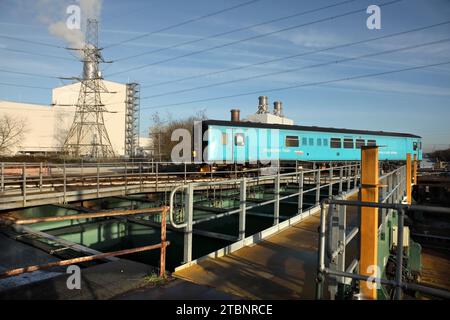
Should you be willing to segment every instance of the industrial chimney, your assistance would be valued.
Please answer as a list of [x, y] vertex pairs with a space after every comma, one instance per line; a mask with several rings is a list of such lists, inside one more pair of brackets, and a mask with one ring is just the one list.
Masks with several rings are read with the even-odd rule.
[[231, 121], [234, 122], [239, 122], [240, 120], [240, 110], [238, 109], [232, 109], [231, 112]]
[[259, 96], [258, 101], [259, 99], [259, 102], [257, 114], [264, 114], [269, 113], [268, 108], [268, 97], [266, 96]]
[[274, 109], [273, 114], [280, 117], [283, 117], [282, 108], [282, 102], [280, 101], [275, 101], [274, 104]]

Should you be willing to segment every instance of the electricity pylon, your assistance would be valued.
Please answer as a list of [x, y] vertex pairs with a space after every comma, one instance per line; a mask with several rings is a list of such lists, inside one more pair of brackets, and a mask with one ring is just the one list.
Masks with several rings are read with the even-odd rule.
[[94, 19], [89, 19], [87, 24], [86, 35], [86, 40], [83, 48], [73, 50], [80, 50], [83, 58], [83, 77], [79, 79], [81, 84], [73, 122], [64, 144], [64, 152], [69, 155], [77, 157], [82, 156], [90, 156], [96, 158], [102, 158], [113, 157], [114, 153], [104, 121], [104, 113], [108, 112], [101, 100], [101, 93], [109, 93], [103, 82], [99, 68], [99, 63], [104, 61], [101, 55], [101, 49], [98, 48], [98, 21]]

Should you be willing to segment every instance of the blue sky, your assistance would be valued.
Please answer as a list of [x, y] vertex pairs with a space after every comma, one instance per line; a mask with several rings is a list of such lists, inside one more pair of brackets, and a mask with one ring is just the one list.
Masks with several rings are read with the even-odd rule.
[[[414, 49], [284, 73], [177, 94], [173, 93], [141, 100], [141, 131], [149, 126], [152, 113], [157, 111], [163, 116], [169, 113], [174, 117], [184, 117], [204, 109], [210, 119], [228, 119], [230, 108], [239, 108], [244, 116], [256, 111], [258, 95], [268, 95], [270, 101], [282, 100], [286, 115], [294, 120], [296, 124], [377, 130], [409, 132], [421, 135], [428, 150], [448, 147], [450, 143], [450, 64], [416, 70], [359, 79], [272, 92], [268, 90], [305, 83], [312, 83], [450, 61], [450, 41]], [[381, 30], [369, 30], [366, 26], [367, 14], [364, 9], [371, 4], [381, 4], [390, 0], [359, 0], [331, 8], [267, 24], [222, 36], [105, 65], [103, 72], [105, 79], [120, 82], [136, 81], [145, 86], [211, 72], [250, 64], [409, 30], [450, 20], [450, 0], [407, 0], [381, 7]], [[217, 34], [337, 3], [344, 0], [263, 0], [207, 18], [119, 45], [107, 48], [112, 44], [242, 3], [249, 0], [169, 0], [131, 1], [103, 0], [100, 13], [100, 45], [108, 47], [102, 52], [106, 60], [114, 60]], [[199, 78], [142, 89], [141, 97], [145, 97], [285, 70], [293, 69], [450, 38], [450, 23], [441, 26], [386, 39], [371, 41], [361, 44]], [[71, 4], [78, 4], [77, 0], [0, 0], [0, 34], [63, 46], [68, 44], [49, 33], [49, 23], [64, 20], [66, 7]], [[82, 65], [67, 50], [0, 38], [0, 69], [57, 76], [80, 75]], [[51, 103], [51, 90], [13, 87], [0, 85], [0, 99], [43, 104]], [[361, 12], [223, 47], [128, 72], [113, 75], [118, 72], [208, 48], [349, 12], [354, 10]], [[61, 80], [32, 77], [0, 72], [0, 82], [52, 88], [62, 84]], [[238, 94], [247, 92], [258, 92], [251, 95], [186, 104], [186, 102]], [[5, 50], [1, 48], [20, 50], [66, 58], [58, 59]], [[181, 103], [163, 109], [157, 106]]]

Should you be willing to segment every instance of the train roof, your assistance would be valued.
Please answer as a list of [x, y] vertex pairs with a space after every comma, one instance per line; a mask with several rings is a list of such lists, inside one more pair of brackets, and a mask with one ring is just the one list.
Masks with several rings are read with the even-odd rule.
[[390, 132], [382, 131], [357, 130], [351, 129], [310, 126], [289, 125], [261, 123], [246, 121], [241, 121], [237, 122], [220, 120], [204, 120], [203, 123], [207, 125], [231, 126], [244, 127], [264, 128], [271, 129], [277, 129], [296, 130], [305, 131], [328, 132], [338, 133], [359, 134], [371, 135], [386, 136], [405, 137], [416, 138], [421, 138], [420, 136], [407, 133]]

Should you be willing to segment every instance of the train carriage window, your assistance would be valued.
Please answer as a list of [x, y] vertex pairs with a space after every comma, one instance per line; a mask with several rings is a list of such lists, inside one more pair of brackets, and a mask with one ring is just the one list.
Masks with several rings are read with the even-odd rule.
[[317, 146], [321, 146], [322, 144], [322, 140], [323, 139], [319, 138], [317, 140]]
[[285, 146], [288, 147], [299, 147], [299, 140], [298, 136], [286, 136], [285, 141]]
[[330, 141], [330, 147], [333, 148], [341, 148], [342, 146], [342, 142], [340, 138], [331, 138]]
[[303, 137], [302, 140], [302, 145], [306, 146], [307, 144], [308, 146], [307, 139], [308, 138]]
[[323, 146], [328, 146], [328, 139], [323, 139]]
[[227, 145], [227, 139], [228, 141], [227, 136], [227, 134], [226, 133], [222, 133], [222, 137], [221, 135], [222, 141], [222, 145]]
[[418, 146], [417, 142], [413, 142], [413, 150], [416, 151]]
[[422, 143], [420, 140], [419, 145], [419, 150], [422, 150]]
[[367, 140], [367, 146], [376, 146], [377, 144], [376, 140]]
[[365, 146], [365, 140], [363, 139], [356, 139], [356, 148], [361, 149], [362, 146]]
[[235, 145], [238, 146], [244, 146], [245, 144], [244, 134], [242, 133], [237, 133], [235, 136]]
[[354, 143], [353, 139], [347, 138], [345, 138], [344, 141], [344, 148], [351, 149], [355, 148], [354, 147]]
[[309, 138], [309, 145], [312, 146], [314, 145], [314, 139], [313, 138]]

